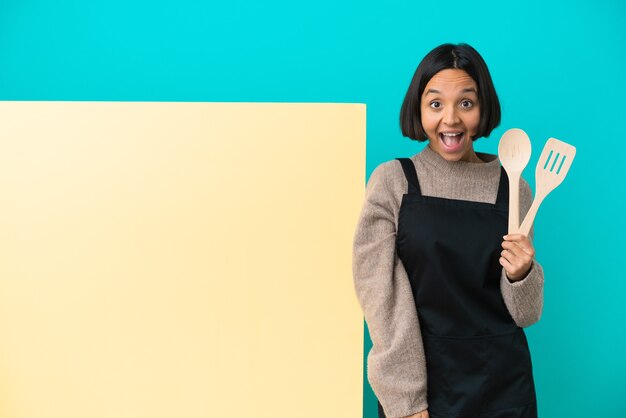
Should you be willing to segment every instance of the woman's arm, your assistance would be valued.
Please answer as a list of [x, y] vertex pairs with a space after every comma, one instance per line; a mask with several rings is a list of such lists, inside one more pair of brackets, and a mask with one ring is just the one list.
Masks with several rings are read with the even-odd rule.
[[367, 377], [388, 418], [406, 417], [427, 409], [426, 392], [426, 372], [422, 339], [413, 296], [407, 273], [395, 250], [396, 226], [399, 203], [386, 183], [386, 179], [401, 169], [400, 164], [394, 160], [379, 165], [371, 175], [367, 185], [365, 199], [354, 237], [353, 246], [353, 277], [356, 294], [364, 314], [373, 344], [367, 358]]
[[[513, 319], [519, 327], [527, 327], [539, 321], [543, 308], [544, 271], [542, 267], [534, 258], [530, 269], [526, 276], [520, 280], [512, 281], [507, 277], [505, 269], [502, 269], [500, 284], [502, 295], [506, 306]], [[532, 195], [529, 184], [522, 178], [520, 182], [520, 220], [523, 220], [532, 203]], [[534, 235], [534, 228], [531, 228], [528, 238], [531, 243]]]

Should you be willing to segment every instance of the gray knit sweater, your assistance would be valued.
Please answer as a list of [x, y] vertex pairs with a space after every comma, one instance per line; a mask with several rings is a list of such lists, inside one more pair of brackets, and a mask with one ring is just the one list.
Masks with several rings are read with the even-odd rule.
[[[399, 160], [392, 160], [380, 164], [372, 173], [367, 184], [364, 204], [361, 211], [353, 242], [353, 277], [356, 294], [368, 326], [373, 345], [367, 357], [367, 377], [388, 418], [405, 417], [427, 409], [427, 373], [419, 321], [408, 276], [394, 249], [400, 203], [408, 185]], [[415, 165], [423, 195], [491, 203], [495, 204], [500, 174], [500, 162], [495, 154], [475, 153], [485, 163], [449, 162], [427, 146], [411, 158]], [[534, 260], [528, 276], [518, 282], [510, 282], [502, 269], [500, 288], [505, 305], [518, 326], [527, 327], [538, 321], [542, 313], [544, 276], [542, 266]], [[527, 181], [520, 179], [520, 223], [532, 203], [531, 191]], [[532, 229], [528, 238], [533, 239]]]

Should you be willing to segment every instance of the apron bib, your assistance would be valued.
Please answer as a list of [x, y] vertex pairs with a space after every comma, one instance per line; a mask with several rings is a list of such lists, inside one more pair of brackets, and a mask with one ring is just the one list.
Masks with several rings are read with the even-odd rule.
[[[530, 354], [525, 332], [515, 324], [504, 303], [500, 289], [501, 266], [499, 262], [502, 240], [508, 229], [508, 179], [502, 167], [496, 204], [422, 196], [414, 163], [408, 158], [399, 158], [408, 182], [408, 193], [403, 195], [399, 213], [396, 249], [409, 277], [419, 318], [427, 369], [427, 398], [430, 418], [537, 418], [536, 398]], [[386, 417], [379, 402], [379, 417]]]

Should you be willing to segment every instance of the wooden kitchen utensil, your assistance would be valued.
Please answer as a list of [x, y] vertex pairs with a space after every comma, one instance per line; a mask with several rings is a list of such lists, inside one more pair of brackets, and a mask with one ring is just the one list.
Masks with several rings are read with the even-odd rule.
[[506, 131], [501, 138], [498, 147], [498, 157], [507, 174], [509, 182], [509, 217], [508, 232], [513, 233], [517, 231], [519, 227], [519, 179], [530, 158], [532, 150], [530, 140], [528, 136], [523, 130], [517, 128], [513, 128]]
[[535, 197], [531, 206], [518, 232], [524, 235], [528, 236], [529, 233], [539, 207], [544, 198], [562, 182], [567, 174], [576, 154], [576, 148], [571, 145], [554, 138], [549, 138], [544, 147], [539, 159], [536, 169], [536, 180]]

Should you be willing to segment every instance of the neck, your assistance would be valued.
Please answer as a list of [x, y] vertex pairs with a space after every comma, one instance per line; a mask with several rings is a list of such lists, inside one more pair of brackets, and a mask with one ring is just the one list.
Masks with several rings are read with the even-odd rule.
[[473, 150], [470, 156], [470, 160], [469, 158], [468, 162], [479, 163], [485, 163], [485, 161], [484, 161], [478, 157], [478, 156]]

